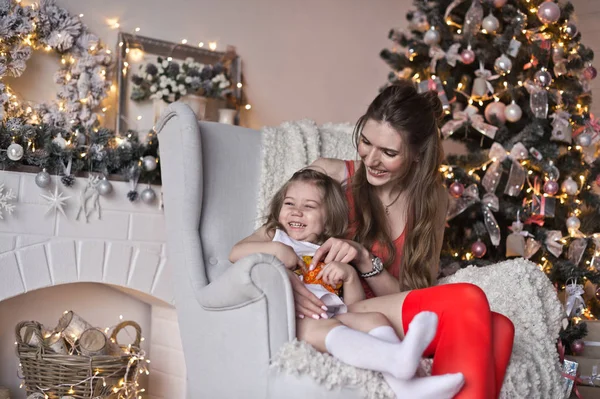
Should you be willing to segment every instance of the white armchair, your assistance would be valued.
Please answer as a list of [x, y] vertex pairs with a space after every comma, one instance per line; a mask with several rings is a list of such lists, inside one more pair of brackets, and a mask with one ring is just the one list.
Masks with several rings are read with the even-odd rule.
[[275, 372], [269, 368], [269, 362], [282, 345], [295, 337], [295, 319], [292, 290], [283, 265], [274, 257], [259, 254], [243, 259], [232, 266], [228, 260], [230, 249], [238, 241], [253, 231], [260, 174], [261, 137], [259, 132], [246, 128], [208, 122], [197, 122], [194, 113], [184, 104], [174, 103], [168, 107], [157, 126], [168, 242], [167, 246], [169, 262], [174, 269], [175, 298], [187, 370], [188, 398], [198, 399], [271, 398], [359, 398], [358, 390], [348, 389], [331, 392], [306, 376], [300, 377]]

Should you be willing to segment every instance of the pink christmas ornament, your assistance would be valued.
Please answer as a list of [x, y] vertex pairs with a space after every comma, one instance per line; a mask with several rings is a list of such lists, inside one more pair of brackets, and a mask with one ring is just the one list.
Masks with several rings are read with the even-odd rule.
[[551, 24], [557, 22], [560, 17], [560, 10], [559, 6], [555, 3], [550, 0], [541, 4], [538, 8], [537, 15], [541, 22], [545, 24]]
[[549, 180], [547, 181], [546, 181], [543, 188], [544, 188], [544, 192], [552, 196], [559, 192], [559, 186], [557, 182], [553, 180]]
[[506, 119], [505, 112], [506, 105], [499, 101], [494, 101], [487, 105], [484, 113], [486, 120], [490, 123], [494, 123], [493, 117], [495, 117], [497, 121], [501, 123], [505, 123]]
[[476, 58], [474, 51], [469, 48], [467, 48], [461, 52], [461, 60], [464, 64], [468, 65], [473, 63], [475, 60], [475, 56]]
[[591, 80], [595, 79], [597, 75], [597, 70], [592, 66], [590, 66], [586, 68], [583, 73], [585, 78], [589, 80]]
[[493, 0], [493, 3], [494, 7], [499, 8], [503, 7], [507, 2], [507, 0]]
[[584, 342], [581, 340], [579, 339], [572, 342], [571, 349], [574, 354], [575, 355], [579, 355], [583, 353], [585, 346]]
[[454, 181], [450, 186], [450, 192], [453, 197], [458, 198], [463, 194], [464, 190], [464, 185], [458, 181]]
[[482, 258], [486, 253], [487, 249], [486, 244], [479, 240], [472, 244], [471, 250], [473, 254], [476, 258]]

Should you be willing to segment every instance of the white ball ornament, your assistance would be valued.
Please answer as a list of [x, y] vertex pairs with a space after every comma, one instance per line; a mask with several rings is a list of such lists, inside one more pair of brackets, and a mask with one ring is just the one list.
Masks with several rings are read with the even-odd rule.
[[569, 195], [573, 195], [577, 194], [578, 188], [579, 188], [577, 182], [576, 182], [570, 177], [568, 177], [561, 185], [561, 190], [565, 193]]
[[506, 74], [510, 73], [510, 72], [512, 68], [512, 62], [509, 57], [505, 54], [502, 54], [501, 56], [496, 59], [494, 64], [494, 68], [496, 72], [503, 75]]
[[40, 172], [36, 175], [35, 180], [36, 185], [41, 188], [45, 188], [49, 186], [51, 179], [50, 174], [45, 170], [47, 169], [42, 169], [44, 170]]
[[142, 161], [144, 169], [147, 171], [152, 171], [156, 169], [157, 167], [157, 161], [155, 157], [150, 155], [143, 157]]
[[513, 101], [505, 108], [505, 116], [506, 120], [513, 123], [518, 121], [521, 119], [522, 115], [522, 109], [519, 107], [520, 106]]
[[494, 33], [498, 30], [500, 26], [499, 20], [491, 13], [485, 17], [482, 21], [482, 28], [486, 30], [489, 33]]
[[572, 216], [567, 219], [566, 224], [567, 228], [569, 231], [574, 230], [579, 230], [581, 223], [580, 219], [575, 216]]
[[60, 133], [51, 141], [55, 144], [59, 147], [59, 148], [64, 149], [66, 148], [67, 144], [66, 140], [64, 139]]
[[154, 190], [150, 187], [149, 187], [142, 191], [141, 196], [142, 201], [147, 204], [152, 204], [156, 199], [156, 194]]
[[112, 192], [113, 188], [113, 187], [110, 181], [105, 178], [103, 178], [98, 184], [97, 189], [99, 194], [103, 196], [107, 196], [108, 195]]
[[21, 160], [24, 154], [24, 150], [22, 146], [21, 145], [16, 143], [11, 143], [13, 144], [10, 144], [7, 150], [7, 155], [9, 159], [13, 161], [17, 161]]
[[439, 31], [432, 27], [432, 28], [427, 31], [424, 36], [424, 41], [428, 46], [434, 45], [439, 43], [441, 39], [441, 36]]

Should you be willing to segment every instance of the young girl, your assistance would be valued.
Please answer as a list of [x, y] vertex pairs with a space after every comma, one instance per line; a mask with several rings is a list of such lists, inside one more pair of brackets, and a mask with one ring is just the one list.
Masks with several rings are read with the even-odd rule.
[[[321, 297], [339, 304], [334, 312], [326, 307], [321, 315], [322, 321], [334, 324], [322, 343], [316, 343], [315, 347], [322, 352], [326, 352], [353, 366], [382, 372], [386, 380], [398, 398], [452, 398], [460, 389], [464, 380], [461, 373], [418, 379], [413, 379], [423, 352], [434, 338], [437, 326], [437, 316], [431, 312], [422, 312], [414, 318], [410, 325], [410, 330], [402, 343], [386, 318], [381, 313], [346, 313], [346, 306], [364, 299], [364, 292], [356, 270], [342, 259], [328, 264], [316, 277], [326, 285], [335, 286], [342, 283], [344, 301], [318, 285], [308, 284], [310, 289]], [[296, 173], [275, 195], [271, 202], [267, 222], [250, 236], [236, 244], [230, 253], [230, 261], [234, 262], [253, 253], [266, 253], [278, 257], [289, 271], [299, 268], [306, 272], [306, 266], [298, 255], [312, 256], [322, 242], [331, 237], [342, 237], [346, 233], [348, 209], [341, 185], [325, 174], [311, 169], [304, 169]], [[302, 340], [306, 327], [303, 317], [299, 316], [297, 323], [297, 337]]]

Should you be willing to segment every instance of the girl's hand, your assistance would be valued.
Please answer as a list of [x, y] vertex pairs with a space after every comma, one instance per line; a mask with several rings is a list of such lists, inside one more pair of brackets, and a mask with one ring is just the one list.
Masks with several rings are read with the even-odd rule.
[[288, 270], [294, 270], [298, 268], [304, 269], [305, 265], [304, 262], [299, 258], [291, 247], [282, 243], [276, 243], [279, 244], [275, 252], [275, 256], [283, 263]]
[[360, 244], [354, 241], [336, 238], [330, 238], [326, 241], [325, 241], [315, 253], [310, 266], [310, 270], [313, 270], [316, 265], [321, 261], [326, 264], [328, 264], [332, 262], [351, 263], [355, 264], [360, 270], [371, 271], [371, 264], [369, 251]]
[[322, 269], [319, 273], [316, 278], [321, 279], [327, 284], [334, 286], [340, 283], [349, 283], [353, 281], [358, 278], [356, 270], [350, 265], [346, 263], [338, 262], [335, 261], [324, 265]]
[[316, 319], [323, 318], [328, 318], [325, 312], [327, 308], [322, 301], [315, 296], [312, 292], [307, 289], [303, 283], [294, 272], [288, 270], [287, 272], [290, 280], [294, 295], [295, 309], [297, 316], [301, 318], [308, 317]]

